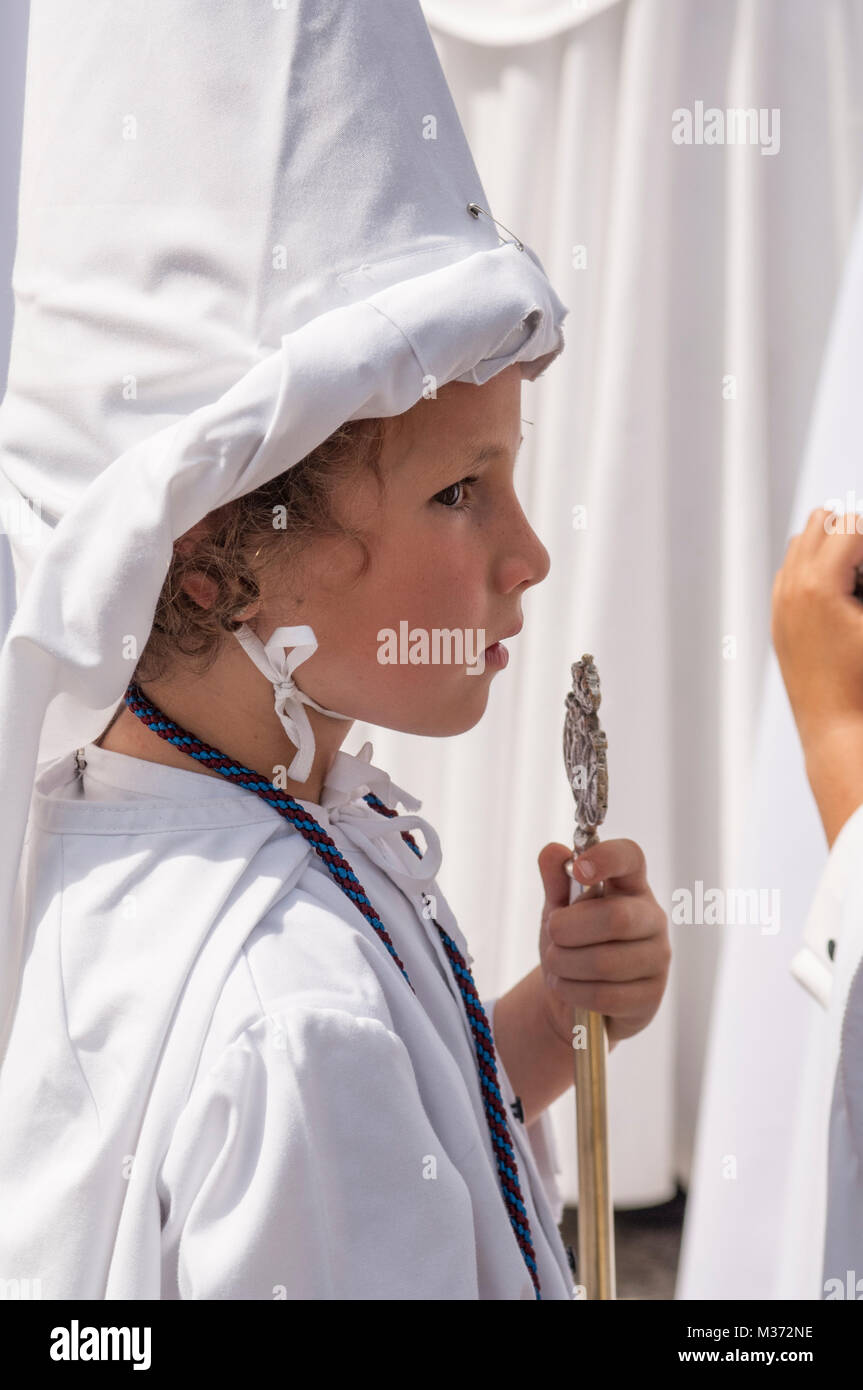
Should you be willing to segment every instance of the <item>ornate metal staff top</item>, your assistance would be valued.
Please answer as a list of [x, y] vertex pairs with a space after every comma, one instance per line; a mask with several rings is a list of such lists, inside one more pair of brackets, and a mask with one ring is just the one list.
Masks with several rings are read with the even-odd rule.
[[600, 726], [597, 713], [601, 700], [599, 677], [592, 655], [586, 654], [571, 666], [572, 688], [565, 698], [566, 711], [563, 736], [564, 761], [575, 802], [576, 827], [574, 837], [574, 847], [578, 854], [597, 841], [596, 829], [605, 819], [608, 802], [607, 738]]

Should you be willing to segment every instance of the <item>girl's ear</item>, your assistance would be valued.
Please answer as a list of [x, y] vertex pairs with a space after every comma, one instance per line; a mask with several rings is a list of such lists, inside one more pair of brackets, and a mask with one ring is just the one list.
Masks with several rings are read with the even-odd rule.
[[200, 572], [196, 571], [187, 575], [182, 579], [180, 587], [201, 607], [207, 609], [212, 605], [218, 595], [218, 587], [217, 583]]
[[[218, 593], [218, 587], [215, 581], [198, 571], [192, 571], [182, 578], [180, 588], [187, 594], [201, 607], [207, 609], [214, 603]], [[211, 522], [209, 517], [205, 517], [176, 540], [174, 544], [175, 552], [181, 556], [187, 556], [192, 552], [199, 541], [211, 533]]]
[[[218, 586], [216, 581], [198, 571], [192, 571], [183, 578], [180, 585], [181, 589], [186, 593], [202, 608], [209, 609], [216, 600], [218, 593]], [[247, 605], [242, 611], [232, 614], [233, 619], [243, 622], [257, 615], [261, 606], [261, 601], [257, 600]]]

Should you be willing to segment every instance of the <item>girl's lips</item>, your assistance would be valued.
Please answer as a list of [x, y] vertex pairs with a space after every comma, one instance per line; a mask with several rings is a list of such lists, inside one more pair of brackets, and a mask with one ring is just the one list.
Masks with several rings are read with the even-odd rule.
[[485, 649], [484, 656], [486, 665], [505, 667], [509, 659], [509, 654], [507, 648], [499, 641]]

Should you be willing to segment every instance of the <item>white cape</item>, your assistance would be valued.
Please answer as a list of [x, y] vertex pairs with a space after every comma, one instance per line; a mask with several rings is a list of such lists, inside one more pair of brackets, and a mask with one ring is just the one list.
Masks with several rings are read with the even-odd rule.
[[[368, 743], [358, 757], [337, 753], [318, 807], [304, 803], [338, 844], [382, 918], [416, 990], [416, 997], [368, 922], [340, 890], [307, 841], [257, 796], [231, 783], [86, 746], [83, 783], [73, 756], [57, 760], [39, 776], [28, 843], [26, 957], [21, 996], [0, 1081], [0, 1276], [49, 1299], [533, 1299], [535, 1295], [500, 1192], [465, 1011], [436, 928], [423, 911], [427, 893], [435, 916], [470, 961], [467, 945], [434, 877], [442, 857], [435, 830], [413, 813], [385, 819], [360, 799], [372, 789], [389, 805], [420, 806], [368, 762]], [[545, 1300], [573, 1298], [572, 1274], [557, 1228], [562, 1212], [548, 1112], [529, 1126], [508, 1117]], [[419, 828], [428, 848], [420, 860], [402, 840], [401, 830]], [[508, 1106], [514, 1094], [498, 1057], [499, 1083]]]

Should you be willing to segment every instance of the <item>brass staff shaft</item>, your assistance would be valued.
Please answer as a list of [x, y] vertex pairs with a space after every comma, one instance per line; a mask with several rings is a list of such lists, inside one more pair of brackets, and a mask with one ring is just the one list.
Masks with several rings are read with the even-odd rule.
[[[587, 1300], [612, 1300], [616, 1298], [615, 1275], [613, 1208], [610, 1182], [607, 1089], [606, 1084], [607, 1038], [604, 1015], [577, 1007], [574, 1012], [575, 1028], [584, 1030], [585, 1047], [575, 1047], [575, 1068], [578, 1176], [578, 1282], [584, 1287]], [[570, 902], [586, 896], [598, 896], [603, 889], [600, 884], [582, 891], [574, 879], [570, 889]]]

